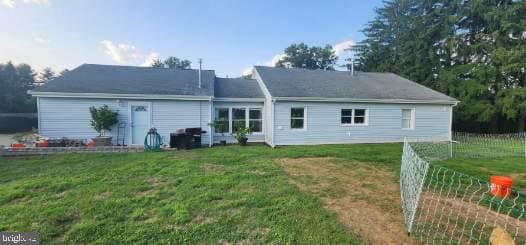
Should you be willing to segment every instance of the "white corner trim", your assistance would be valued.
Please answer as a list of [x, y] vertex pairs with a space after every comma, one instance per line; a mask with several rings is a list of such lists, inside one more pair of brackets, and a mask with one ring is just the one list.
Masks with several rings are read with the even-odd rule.
[[147, 99], [170, 100], [209, 100], [213, 99], [213, 96], [198, 96], [176, 95], [164, 95], [142, 94], [122, 94], [100, 93], [78, 93], [56, 92], [45, 92], [29, 91], [28, 93], [36, 97], [43, 97], [66, 98], [87, 98], [120, 99], [142, 99], [149, 100]]

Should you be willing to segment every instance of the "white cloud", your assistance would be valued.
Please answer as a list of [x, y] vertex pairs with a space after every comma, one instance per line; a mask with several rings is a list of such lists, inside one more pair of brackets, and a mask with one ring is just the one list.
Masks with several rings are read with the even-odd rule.
[[33, 40], [36, 42], [40, 44], [44, 44], [48, 42], [49, 41], [45, 38], [41, 36], [34, 33], [33, 34]]
[[48, 4], [48, 0], [2, 0], [0, 3], [1, 4], [8, 7], [9, 8], [16, 8], [14, 7], [18, 4], [16, 3], [31, 4], [36, 4], [41, 5]]
[[264, 63], [265, 66], [275, 66], [276, 64], [277, 63], [287, 55], [284, 54], [278, 54], [274, 55], [272, 59]]
[[100, 44], [103, 52], [109, 56], [112, 60], [118, 63], [133, 65], [147, 66], [151, 66], [154, 60], [159, 59], [160, 57], [159, 53], [153, 51], [149, 53], [144, 53], [131, 44], [123, 43], [115, 43], [109, 40], [104, 40], [100, 42]]
[[121, 63], [131, 62], [135, 62], [139, 60], [142, 56], [135, 46], [128, 44], [120, 43], [122, 44], [115, 44], [111, 41], [107, 40], [104, 40], [100, 42], [102, 46], [104, 52], [108, 55], [115, 61]]
[[242, 75], [244, 76], [248, 76], [252, 75], [253, 71], [253, 67], [248, 67], [244, 69], [243, 68]]
[[333, 46], [333, 50], [337, 56], [339, 56], [343, 54], [346, 50], [344, 50], [350, 48], [355, 45], [355, 42], [352, 40], [348, 40], [341, 42], [334, 45]]
[[143, 66], [151, 66], [155, 60], [161, 59], [159, 54], [155, 52], [151, 52], [150, 54], [146, 55], [144, 62], [140, 65]]

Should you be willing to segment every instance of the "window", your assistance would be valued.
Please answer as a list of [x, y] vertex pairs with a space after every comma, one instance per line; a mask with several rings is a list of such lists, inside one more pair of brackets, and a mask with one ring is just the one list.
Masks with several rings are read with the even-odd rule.
[[367, 125], [368, 121], [367, 116], [367, 109], [342, 109], [341, 112], [341, 124], [344, 125]]
[[232, 132], [235, 133], [240, 129], [245, 128], [246, 126], [246, 109], [244, 108], [232, 108]]
[[366, 110], [364, 109], [354, 109], [354, 118], [353, 123], [356, 124], [366, 124]]
[[351, 109], [342, 109], [341, 112], [341, 124], [352, 124], [352, 116], [353, 110]]
[[216, 133], [228, 133], [229, 131], [229, 109], [227, 108], [216, 108], [215, 111], [215, 116], [214, 129]]
[[414, 129], [414, 109], [402, 109], [402, 120], [401, 125], [402, 123], [402, 129]]
[[224, 108], [216, 108], [215, 111], [214, 129], [215, 133], [219, 134], [223, 134], [236, 133], [238, 129], [245, 128], [250, 128], [252, 131], [252, 133], [263, 133], [263, 113], [262, 108], [256, 108], [236, 107], [232, 108], [226, 107]]
[[262, 131], [262, 122], [263, 124], [262, 117], [262, 109], [258, 108], [253, 108], [249, 109], [249, 127], [252, 131], [254, 133], [261, 133]]
[[304, 108], [291, 108], [291, 129], [303, 129], [304, 127], [305, 114], [303, 113], [305, 112]]

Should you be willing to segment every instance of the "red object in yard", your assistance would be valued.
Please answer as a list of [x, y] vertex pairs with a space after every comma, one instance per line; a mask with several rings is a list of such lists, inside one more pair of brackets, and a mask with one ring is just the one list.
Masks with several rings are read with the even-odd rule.
[[43, 141], [34, 143], [36, 144], [36, 147], [48, 147], [49, 144], [47, 140], [45, 140]]
[[20, 143], [15, 143], [10, 145], [12, 146], [10, 147], [15, 148], [23, 148], [26, 146], [24, 144]]
[[490, 178], [491, 186], [490, 191], [493, 195], [501, 198], [505, 198], [509, 196], [511, 194], [512, 190], [512, 184], [513, 180], [509, 177], [501, 176], [491, 176]]
[[95, 142], [93, 140], [89, 140], [87, 144], [87, 147], [95, 147]]

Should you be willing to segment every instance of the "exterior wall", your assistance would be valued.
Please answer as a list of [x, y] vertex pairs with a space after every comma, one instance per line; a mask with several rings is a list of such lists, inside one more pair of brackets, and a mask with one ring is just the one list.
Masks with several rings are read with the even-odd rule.
[[[450, 115], [451, 105], [398, 104], [352, 103], [297, 102], [275, 102], [275, 112], [274, 145], [281, 145], [360, 143], [401, 142], [404, 137], [437, 137], [448, 139], [450, 131]], [[341, 108], [368, 109], [368, 125], [345, 126], [341, 125]], [[290, 130], [290, 107], [305, 107], [306, 121], [305, 130]], [[415, 128], [411, 130], [401, 128], [401, 108], [408, 109], [415, 108]]]
[[[215, 113], [215, 108], [221, 107], [225, 108], [226, 107], [242, 107], [240, 108], [246, 107], [250, 108], [251, 107], [262, 107], [263, 111], [262, 110], [263, 122], [263, 132], [259, 134], [252, 134], [248, 136], [248, 142], [264, 142], [265, 138], [266, 126], [268, 121], [265, 114], [264, 102], [214, 102], [213, 109], [213, 113]], [[223, 134], [225, 135], [219, 134], [214, 134], [213, 141], [214, 143], [218, 143], [222, 140], [226, 140], [228, 144], [233, 143], [237, 143], [237, 142], [234, 136], [227, 133]], [[213, 120], [216, 117], [212, 116]]]
[[[127, 124], [123, 132], [125, 139], [125, 144], [129, 144], [130, 129], [128, 100], [102, 99], [50, 98], [38, 97], [39, 117], [39, 133], [44, 136], [54, 138], [59, 138], [63, 137], [88, 139], [98, 135], [89, 125], [90, 118], [89, 107], [96, 106], [108, 105], [111, 109], [119, 111], [119, 122], [109, 134], [113, 136], [114, 144], [117, 143], [117, 128], [118, 124], [123, 123]], [[210, 105], [210, 101], [191, 101], [159, 100], [140, 100], [139, 102], [152, 102], [152, 127], [156, 127], [159, 133], [163, 138], [163, 142], [169, 144], [169, 133], [174, 132], [177, 128], [196, 127], [202, 127], [207, 133], [202, 135], [202, 144], [208, 144], [210, 131], [208, 126]]]
[[266, 123], [264, 126], [265, 128], [265, 135], [264, 139], [265, 143], [273, 147], [275, 146], [274, 141], [274, 128], [275, 130], [274, 124], [275, 120], [274, 119], [274, 104], [272, 101], [272, 96], [266, 86], [256, 69], [253, 69], [252, 78], [258, 82], [259, 86], [265, 97], [265, 101], [264, 116]]

